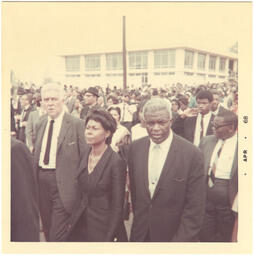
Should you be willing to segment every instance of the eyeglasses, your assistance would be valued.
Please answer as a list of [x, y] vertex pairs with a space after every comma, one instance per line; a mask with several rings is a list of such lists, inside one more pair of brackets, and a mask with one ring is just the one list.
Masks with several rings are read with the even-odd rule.
[[228, 123], [220, 125], [216, 124], [217, 123], [212, 122], [212, 126], [216, 129], [226, 126], [234, 124], [232, 123]]

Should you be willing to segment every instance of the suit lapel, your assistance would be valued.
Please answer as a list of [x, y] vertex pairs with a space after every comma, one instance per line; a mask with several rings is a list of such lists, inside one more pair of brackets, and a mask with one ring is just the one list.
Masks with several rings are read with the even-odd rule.
[[237, 141], [235, 151], [234, 158], [232, 166], [231, 173], [230, 177], [232, 178], [237, 171], [238, 169], [238, 143]]
[[[113, 153], [113, 151], [109, 145], [108, 147], [98, 162], [93, 171], [94, 178], [92, 179], [91, 180], [91, 187], [95, 187], [99, 181], [105, 170], [107, 165], [110, 163], [110, 159]], [[88, 156], [87, 159], [87, 167], [88, 165]]]
[[176, 156], [177, 150], [177, 139], [173, 134], [173, 137], [172, 142], [167, 155], [163, 168], [155, 190], [152, 198], [153, 200], [158, 191], [160, 186], [163, 182], [164, 181], [166, 176], [170, 175], [171, 177], [174, 173], [175, 168], [176, 170], [175, 163]]
[[211, 135], [213, 135], [212, 123], [215, 117], [215, 115], [211, 114], [211, 115], [208, 126], [206, 133], [206, 136]]
[[[140, 160], [141, 167], [142, 173], [141, 179], [143, 180], [144, 184], [145, 192], [150, 199], [149, 183], [148, 176], [148, 169], [149, 155], [150, 141], [148, 136], [146, 140], [145, 139], [143, 150], [141, 151]], [[142, 161], [143, 160], [141, 159], [146, 159], [146, 161]]]
[[65, 113], [63, 117], [62, 123], [59, 136], [58, 139], [57, 148], [57, 152], [58, 152], [61, 145], [68, 130], [70, 126], [70, 121], [69, 116]]
[[42, 119], [41, 124], [38, 129], [38, 132], [36, 136], [37, 138], [36, 142], [37, 146], [35, 146], [36, 151], [35, 154], [35, 161], [37, 165], [39, 163], [39, 159], [41, 150], [42, 142], [45, 130], [47, 123], [47, 116], [46, 116]]

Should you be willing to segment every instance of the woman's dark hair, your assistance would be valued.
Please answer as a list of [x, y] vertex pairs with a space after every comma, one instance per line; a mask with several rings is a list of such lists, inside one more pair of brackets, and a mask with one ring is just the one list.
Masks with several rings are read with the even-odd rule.
[[85, 127], [90, 119], [100, 123], [104, 129], [104, 130], [109, 131], [110, 131], [110, 136], [105, 140], [106, 144], [111, 144], [112, 137], [114, 133], [116, 130], [117, 124], [115, 120], [110, 113], [103, 109], [96, 109], [90, 111], [85, 121]]
[[179, 110], [180, 106], [180, 102], [176, 99], [174, 99], [170, 102], [173, 103], [174, 101], [177, 105]]
[[118, 115], [119, 113], [119, 118], [121, 118], [121, 109], [118, 107], [111, 107], [108, 109], [108, 113], [109, 112], [113, 110], [117, 111]]

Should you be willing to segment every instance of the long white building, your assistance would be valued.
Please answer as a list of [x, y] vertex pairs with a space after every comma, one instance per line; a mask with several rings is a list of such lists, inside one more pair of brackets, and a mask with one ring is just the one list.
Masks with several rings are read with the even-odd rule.
[[[185, 84], [197, 85], [208, 82], [212, 83], [228, 81], [231, 79], [237, 79], [238, 62], [237, 55], [232, 53], [226, 55], [188, 47], [175, 47], [173, 48], [165, 48], [127, 51], [127, 85], [131, 88], [139, 87], [143, 85], [150, 84], [155, 87], [169, 86], [178, 82]], [[116, 86], [122, 88], [123, 83], [122, 56], [122, 52], [105, 52], [103, 53], [87, 53], [75, 55], [62, 55], [63, 66], [65, 70], [63, 75], [65, 83], [84, 88], [90, 86], [99, 85], [103, 87], [109, 86], [110, 87]]]

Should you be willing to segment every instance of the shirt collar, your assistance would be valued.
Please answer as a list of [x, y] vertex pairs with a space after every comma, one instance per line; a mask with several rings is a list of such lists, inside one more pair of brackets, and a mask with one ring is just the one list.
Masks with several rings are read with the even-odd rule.
[[56, 124], [56, 122], [61, 122], [65, 113], [65, 112], [63, 109], [62, 111], [58, 116], [57, 118], [53, 119], [49, 116], [48, 117], [48, 122], [51, 122], [49, 121], [54, 120]]
[[172, 142], [173, 136], [173, 132], [170, 128], [170, 132], [168, 138], [161, 143], [159, 144], [154, 143], [150, 138], [150, 147], [152, 148], [156, 145], [160, 145], [160, 148], [163, 150], [169, 149]]

